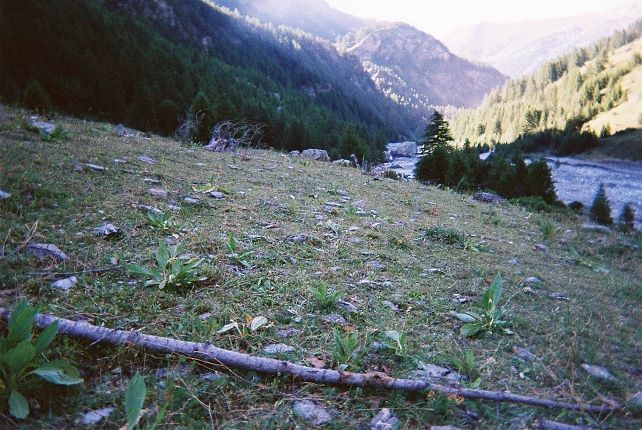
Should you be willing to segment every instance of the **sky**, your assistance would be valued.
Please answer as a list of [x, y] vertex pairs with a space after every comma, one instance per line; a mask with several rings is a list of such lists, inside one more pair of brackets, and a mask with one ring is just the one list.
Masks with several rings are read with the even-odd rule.
[[457, 29], [484, 22], [502, 23], [523, 21], [530, 19], [545, 19], [571, 16], [601, 11], [616, 6], [633, 3], [633, 0], [325, 0], [332, 6], [342, 11], [362, 17], [388, 21], [403, 21], [438, 37], [443, 37]]

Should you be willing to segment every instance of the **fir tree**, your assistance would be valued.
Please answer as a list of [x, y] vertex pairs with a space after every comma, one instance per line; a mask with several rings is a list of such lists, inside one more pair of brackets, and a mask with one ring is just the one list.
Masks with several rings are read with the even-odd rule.
[[448, 146], [449, 143], [453, 141], [448, 122], [444, 119], [442, 114], [437, 111], [435, 111], [426, 127], [421, 143], [423, 144], [423, 148], [422, 155], [429, 155], [439, 146]]
[[545, 161], [540, 159], [531, 163], [528, 169], [528, 193], [532, 196], [540, 196], [547, 204], [553, 204], [557, 199], [554, 184], [552, 178], [550, 169]]
[[448, 148], [442, 145], [438, 145], [431, 153], [422, 157], [415, 168], [415, 175], [418, 180], [424, 182], [430, 182], [435, 184], [446, 185], [448, 177], [450, 173], [450, 154]]
[[623, 208], [622, 212], [619, 218], [621, 229], [629, 232], [634, 230], [635, 215], [635, 211], [631, 203], [626, 203]]
[[611, 216], [611, 209], [610, 204], [607, 198], [604, 186], [601, 182], [598, 187], [597, 191], [590, 210], [591, 215], [595, 221], [601, 224], [610, 225], [614, 222]]

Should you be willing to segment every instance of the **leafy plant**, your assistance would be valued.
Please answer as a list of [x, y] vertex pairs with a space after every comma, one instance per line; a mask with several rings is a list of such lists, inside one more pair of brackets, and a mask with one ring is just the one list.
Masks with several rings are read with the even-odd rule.
[[339, 291], [329, 289], [325, 283], [319, 282], [314, 288], [310, 288], [310, 292], [313, 296], [319, 307], [323, 310], [330, 310], [335, 307], [336, 303], [343, 295], [343, 293]]
[[129, 382], [128, 386], [125, 392], [125, 413], [127, 421], [127, 430], [132, 430], [137, 426], [140, 419], [142, 407], [147, 393], [147, 391], [143, 377], [138, 374], [136, 374]]
[[430, 227], [424, 231], [423, 239], [426, 239], [437, 242], [450, 245], [461, 245], [463, 246], [465, 238], [462, 234], [453, 229], [438, 226], [434, 227]]
[[29, 404], [23, 393], [27, 392], [43, 381], [57, 385], [68, 386], [79, 384], [83, 382], [77, 369], [63, 360], [46, 361], [44, 353], [57, 334], [59, 322], [55, 321], [45, 328], [34, 341], [32, 333], [37, 311], [24, 300], [14, 308], [9, 318], [8, 325], [8, 331], [6, 337], [0, 337], [0, 395], [8, 401], [10, 415], [22, 420], [29, 415]]
[[227, 248], [229, 252], [227, 256], [231, 258], [235, 263], [240, 265], [246, 268], [250, 268], [251, 264], [248, 260], [251, 253], [250, 251], [241, 251], [239, 246], [237, 242], [232, 234], [228, 234]]
[[504, 312], [498, 305], [502, 292], [502, 285], [503, 281], [501, 275], [497, 275], [484, 295], [482, 299], [481, 308], [479, 313], [475, 312], [455, 313], [456, 317], [465, 323], [460, 330], [461, 335], [468, 337], [473, 336], [483, 332], [492, 332], [493, 330], [500, 329], [508, 334], [513, 333], [506, 328], [509, 322], [503, 320]]
[[341, 370], [347, 369], [351, 361], [353, 360], [358, 341], [358, 333], [356, 332], [350, 333], [343, 337], [337, 329], [333, 329], [333, 347], [332, 351], [333, 357]]
[[407, 350], [407, 345], [406, 337], [404, 334], [397, 331], [385, 331], [385, 339], [382, 343], [388, 348], [394, 350], [396, 355], [402, 356], [405, 355], [405, 351]]
[[557, 233], [558, 229], [557, 228], [553, 223], [549, 221], [546, 221], [540, 224], [540, 230], [542, 234], [544, 240], [550, 240], [554, 238]]
[[268, 328], [272, 326], [266, 317], [262, 316], [253, 317], [249, 315], [246, 315], [244, 323], [240, 323], [235, 321], [232, 321], [224, 326], [219, 330], [218, 329], [217, 334], [224, 334], [230, 331], [235, 329], [238, 333], [244, 336], [257, 331], [262, 328]]
[[126, 269], [130, 272], [150, 278], [145, 282], [145, 286], [150, 286], [157, 285], [160, 290], [166, 287], [181, 287], [188, 286], [206, 279], [202, 277], [198, 277], [196, 270], [205, 260], [196, 258], [184, 259], [180, 256], [178, 245], [169, 246], [165, 241], [161, 241], [158, 247], [155, 255], [156, 261], [156, 267], [150, 269], [134, 264], [130, 264], [126, 265]]
[[148, 224], [152, 229], [163, 232], [169, 231], [174, 229], [175, 225], [169, 213], [165, 213], [153, 211], [148, 211], [146, 216]]
[[63, 125], [57, 124], [54, 129], [50, 134], [43, 136], [45, 140], [50, 141], [57, 142], [61, 142], [70, 139], [70, 133], [64, 129]]
[[451, 366], [455, 368], [458, 372], [467, 376], [471, 382], [467, 384], [468, 388], [478, 388], [481, 383], [481, 374], [475, 364], [474, 355], [472, 351], [466, 349], [462, 357], [452, 356], [448, 356], [446, 359]]
[[226, 190], [222, 190], [217, 184], [219, 179], [214, 176], [216, 175], [212, 175], [209, 180], [209, 181], [202, 184], [194, 185], [192, 186], [192, 190], [197, 193], [208, 194], [214, 191], [219, 191], [223, 192], [227, 194]]

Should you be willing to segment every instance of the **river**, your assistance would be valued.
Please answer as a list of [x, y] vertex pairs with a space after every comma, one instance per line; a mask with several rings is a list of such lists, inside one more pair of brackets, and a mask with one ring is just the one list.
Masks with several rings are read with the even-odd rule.
[[[565, 203], [578, 201], [590, 207], [600, 182], [604, 184], [607, 196], [613, 211], [613, 216], [616, 220], [627, 201], [632, 204], [636, 212], [636, 222], [638, 226], [642, 226], [642, 163], [629, 161], [588, 161], [570, 157], [551, 157], [545, 158], [551, 170], [558, 198]], [[384, 165], [388, 168], [398, 172], [409, 178], [414, 178], [414, 168], [420, 157], [399, 157]]]

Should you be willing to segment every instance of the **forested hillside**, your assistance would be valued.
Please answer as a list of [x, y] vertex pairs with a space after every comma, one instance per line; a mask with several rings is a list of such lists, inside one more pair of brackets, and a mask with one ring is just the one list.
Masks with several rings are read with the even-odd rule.
[[[508, 81], [502, 88], [489, 93], [479, 109], [462, 111], [453, 120], [453, 131], [457, 142], [463, 142], [466, 138], [475, 143], [512, 142], [523, 134], [547, 130], [581, 130], [584, 124], [604, 112], [610, 111], [633, 97], [638, 97], [640, 81], [636, 90], [628, 83], [626, 88], [622, 85], [628, 77], [638, 73], [642, 66], [641, 41], [642, 20], [632, 26], [587, 48], [577, 50], [545, 65], [536, 73], [522, 79]], [[608, 134], [609, 130], [593, 130], [597, 133]]]
[[348, 129], [356, 131], [371, 157], [377, 157], [386, 139], [406, 134], [416, 127], [417, 118], [407, 109], [391, 102], [379, 93], [356, 59], [339, 55], [330, 45], [302, 33], [272, 27], [231, 15], [198, 0], [156, 2], [149, 0], [96, 2], [88, 0], [69, 1], [3, 0], [0, 7], [0, 94], [5, 101], [24, 103], [33, 108], [52, 108], [79, 115], [88, 115], [126, 124], [141, 129], [168, 134], [174, 131], [201, 91], [212, 121], [249, 119], [265, 124], [265, 141], [271, 146], [293, 149], [312, 147], [330, 149], [337, 157], [341, 138]]

